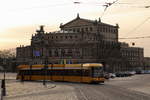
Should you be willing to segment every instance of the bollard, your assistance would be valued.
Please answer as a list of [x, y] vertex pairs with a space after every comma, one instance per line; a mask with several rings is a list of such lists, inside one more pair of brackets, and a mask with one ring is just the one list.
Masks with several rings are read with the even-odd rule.
[[44, 78], [43, 83], [43, 85], [46, 86], [46, 80]]
[[3, 100], [2, 89], [1, 87], [1, 96], [0, 100]]
[[6, 88], [5, 83], [5, 79], [2, 79], [2, 85], [1, 83], [2, 92], [2, 96], [6, 96]]

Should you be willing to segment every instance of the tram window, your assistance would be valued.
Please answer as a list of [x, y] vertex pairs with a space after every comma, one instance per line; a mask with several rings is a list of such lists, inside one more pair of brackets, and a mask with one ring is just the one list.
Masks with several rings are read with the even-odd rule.
[[24, 75], [24, 70], [22, 70], [22, 75]]
[[38, 75], [37, 70], [33, 70], [31, 71], [32, 75]]
[[76, 72], [78, 76], [81, 76], [82, 70], [77, 70]]
[[26, 73], [26, 70], [24, 70], [24, 75], [28, 75]]
[[52, 70], [52, 75], [55, 75], [55, 70]]
[[64, 72], [65, 75], [69, 75], [69, 72], [66, 68]]
[[70, 77], [73, 73], [73, 70], [68, 70], [68, 74]]
[[54, 73], [54, 75], [57, 75], [57, 70], [55, 70]]
[[69, 77], [72, 73], [72, 70], [67, 69], [69, 70], [67, 70], [67, 74]]
[[58, 70], [56, 70], [55, 73], [55, 75], [60, 75], [61, 72]]
[[27, 69], [25, 72], [25, 75], [28, 75], [29, 73], [29, 71]]
[[29, 74], [32, 75], [32, 70], [31, 71], [30, 69]]
[[57, 70], [57, 75], [61, 75], [61, 70]]
[[21, 75], [22, 73], [22, 71], [19, 71], [18, 75]]
[[58, 75], [58, 71], [56, 70], [54, 70], [52, 71], [53, 75]]
[[26, 75], [28, 75], [29, 71], [27, 69], [26, 71]]
[[41, 73], [42, 75], [46, 75], [46, 71], [44, 70], [42, 70]]
[[35, 73], [37, 75], [41, 75], [41, 71], [40, 70], [36, 70]]
[[20, 75], [24, 75], [23, 70], [21, 70], [20, 73]]
[[74, 76], [78, 75], [78, 74], [77, 70], [73, 70], [72, 72], [73, 76], [76, 75]]
[[90, 71], [85, 69], [82, 71], [82, 75], [85, 76], [89, 76], [90, 72], [89, 74]]
[[31, 71], [32, 75], [34, 75], [34, 70]]
[[92, 69], [93, 71], [92, 70], [93, 74], [93, 77], [98, 77], [102, 76], [103, 72], [103, 68], [99, 67], [96, 67]]
[[39, 69], [38, 74], [39, 75], [41, 75], [41, 71]]
[[25, 71], [23, 69], [22, 71], [22, 75], [25, 75]]
[[34, 75], [33, 71], [35, 70], [31, 70], [31, 75]]
[[51, 75], [51, 70], [48, 70], [47, 73], [47, 75]]
[[64, 75], [64, 71], [62, 69], [60, 72], [60, 75]]

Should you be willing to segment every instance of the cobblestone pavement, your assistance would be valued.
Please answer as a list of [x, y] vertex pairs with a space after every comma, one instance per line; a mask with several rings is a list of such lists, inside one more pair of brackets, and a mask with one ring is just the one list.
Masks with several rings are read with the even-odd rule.
[[136, 75], [131, 77], [119, 78], [112, 79], [105, 83], [107, 84], [111, 84], [111, 85], [123, 87], [128, 89], [137, 91], [142, 92], [148, 94], [150, 94], [150, 74], [143, 74], [139, 75]]
[[79, 86], [75, 86], [76, 88], [76, 92], [78, 99], [79, 100], [150, 100], [150, 95], [139, 92], [133, 91], [127, 89], [114, 86], [110, 85], [81, 85]]
[[111, 79], [107, 81], [103, 84], [89, 84], [77, 83], [57, 82], [47, 82], [47, 86], [43, 86], [42, 82], [21, 82], [17, 81], [10, 77], [9, 78], [6, 83], [7, 96], [3, 98], [5, 99], [3, 100], [150, 100], [150, 75], [135, 75], [135, 76], [124, 78], [119, 78]]
[[150, 75], [146, 74], [148, 75], [137, 75], [130, 77], [117, 78], [108, 80], [103, 84], [91, 85], [93, 84], [83, 84], [75, 83], [77, 84], [65, 83], [69, 85], [70, 85], [75, 88], [75, 90], [78, 100], [150, 100]]
[[4, 99], [5, 100], [78, 100], [75, 94], [74, 89], [73, 87], [65, 85], [57, 85], [57, 86], [53, 83], [49, 82], [48, 81], [46, 86], [43, 86], [42, 82], [14, 82], [10, 82], [6, 84], [7, 94], [6, 98], [5, 96]]

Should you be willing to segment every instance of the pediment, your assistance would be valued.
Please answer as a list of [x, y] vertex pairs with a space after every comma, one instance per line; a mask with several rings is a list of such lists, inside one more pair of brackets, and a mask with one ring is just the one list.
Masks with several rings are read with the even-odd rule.
[[75, 19], [63, 25], [62, 24], [62, 28], [67, 27], [71, 27], [82, 26], [93, 25], [94, 22], [93, 22], [89, 20], [82, 19], [78, 18], [79, 19]]

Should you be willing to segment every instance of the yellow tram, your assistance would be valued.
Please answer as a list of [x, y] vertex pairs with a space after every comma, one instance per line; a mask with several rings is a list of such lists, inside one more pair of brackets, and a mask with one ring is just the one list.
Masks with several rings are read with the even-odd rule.
[[75, 82], [92, 83], [103, 83], [105, 80], [104, 76], [103, 65], [99, 63], [86, 63], [84, 64], [57, 64], [39, 65], [20, 65], [18, 66], [18, 70], [17, 79], [20, 80], [43, 80], [60, 81]]

